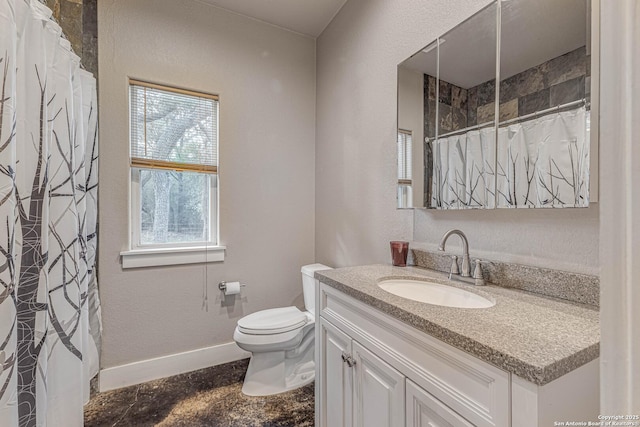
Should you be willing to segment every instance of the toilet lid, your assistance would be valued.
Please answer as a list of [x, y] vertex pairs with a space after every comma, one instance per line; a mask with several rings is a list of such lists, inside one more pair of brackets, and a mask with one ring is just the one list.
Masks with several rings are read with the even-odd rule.
[[263, 310], [246, 316], [242, 318], [238, 321], [238, 327], [241, 332], [256, 335], [269, 335], [287, 332], [304, 326], [307, 322], [307, 316], [301, 311], [296, 306], [287, 307]]

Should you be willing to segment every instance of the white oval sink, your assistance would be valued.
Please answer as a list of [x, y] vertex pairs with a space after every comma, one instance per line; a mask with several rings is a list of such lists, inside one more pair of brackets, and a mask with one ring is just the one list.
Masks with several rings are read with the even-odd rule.
[[494, 306], [495, 302], [489, 300], [477, 294], [457, 288], [428, 281], [407, 279], [389, 279], [378, 282], [378, 286], [384, 290], [398, 296], [420, 302], [436, 305], [460, 308], [486, 308]]

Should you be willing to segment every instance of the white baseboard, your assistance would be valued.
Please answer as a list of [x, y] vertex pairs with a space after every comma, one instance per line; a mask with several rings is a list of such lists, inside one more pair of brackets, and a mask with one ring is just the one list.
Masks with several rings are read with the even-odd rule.
[[101, 392], [138, 384], [153, 380], [167, 377], [251, 357], [250, 353], [242, 350], [233, 342], [228, 343], [170, 355], [141, 361], [119, 366], [104, 369], [100, 370], [99, 383], [99, 388]]

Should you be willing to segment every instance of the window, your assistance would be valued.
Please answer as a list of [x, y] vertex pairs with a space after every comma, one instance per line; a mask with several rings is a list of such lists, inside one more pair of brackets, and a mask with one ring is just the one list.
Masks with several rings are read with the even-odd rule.
[[404, 130], [400, 129], [397, 136], [398, 160], [398, 187], [397, 192], [398, 204], [398, 208], [412, 208], [412, 132], [409, 130]]
[[[218, 96], [157, 85], [134, 80], [129, 81], [130, 121], [131, 213], [131, 250], [123, 254], [123, 266], [127, 265], [126, 256], [139, 251], [148, 253], [156, 248], [160, 254], [170, 250], [188, 251], [199, 248], [206, 250], [218, 244], [218, 179]], [[145, 265], [158, 265], [167, 263], [160, 262]]]

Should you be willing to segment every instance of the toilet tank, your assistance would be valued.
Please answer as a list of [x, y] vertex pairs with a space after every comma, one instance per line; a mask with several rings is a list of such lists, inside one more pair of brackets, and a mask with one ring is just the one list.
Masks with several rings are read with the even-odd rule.
[[332, 268], [321, 264], [312, 264], [310, 265], [306, 265], [301, 268], [304, 300], [306, 310], [315, 316], [315, 302], [316, 280], [313, 278], [316, 271], [328, 270]]

